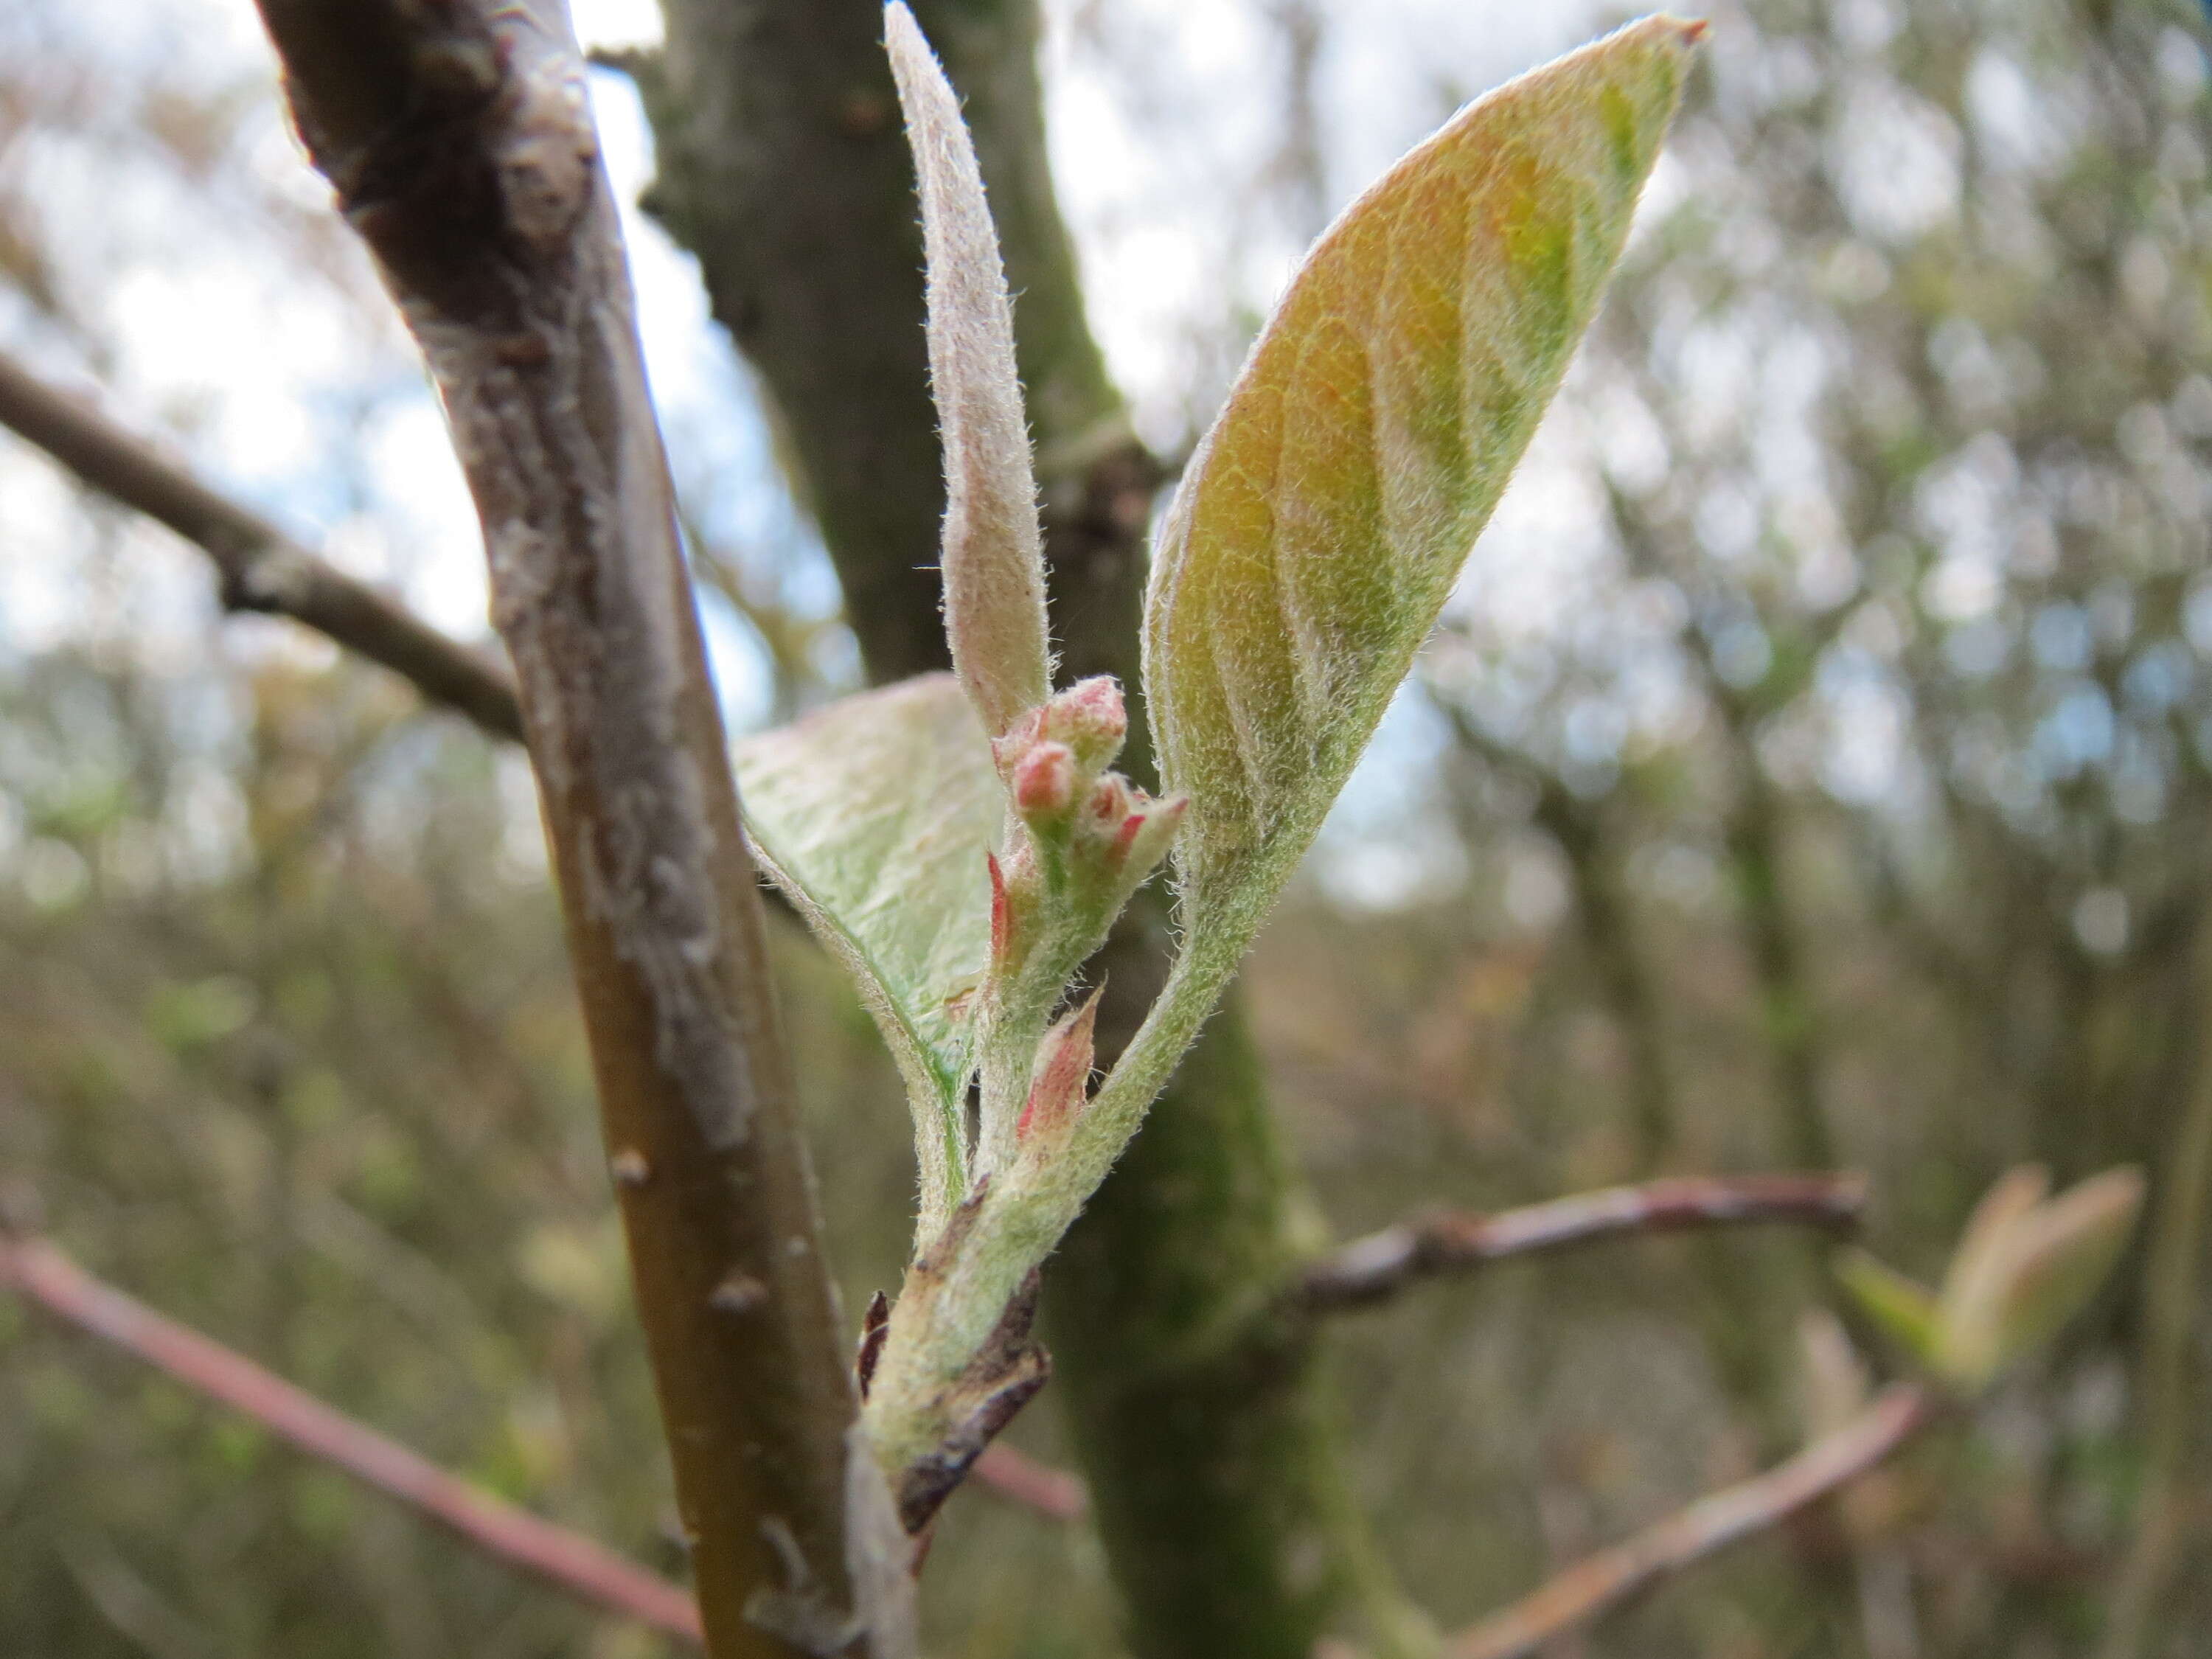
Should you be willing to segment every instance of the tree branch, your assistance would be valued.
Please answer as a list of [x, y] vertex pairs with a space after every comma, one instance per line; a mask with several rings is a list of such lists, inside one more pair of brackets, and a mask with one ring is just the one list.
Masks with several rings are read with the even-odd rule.
[[1797, 1223], [1846, 1232], [1856, 1227], [1865, 1201], [1865, 1182], [1857, 1176], [1815, 1175], [1672, 1178], [1583, 1194], [1487, 1215], [1447, 1212], [1395, 1225], [1350, 1243], [1307, 1268], [1294, 1288], [1293, 1300], [1309, 1312], [1331, 1312], [1375, 1304], [1424, 1279], [1520, 1256], [1556, 1251], [1620, 1235], [1753, 1223]]
[[1917, 1385], [1899, 1384], [1883, 1392], [1857, 1417], [1768, 1473], [1699, 1500], [1623, 1543], [1571, 1566], [1533, 1594], [1446, 1643], [1443, 1659], [1526, 1659], [1548, 1641], [1613, 1609], [1657, 1582], [1771, 1527], [1875, 1468], [1941, 1414], [1939, 1399]]
[[459, 712], [495, 737], [520, 741], [523, 732], [512, 679], [502, 665], [428, 626], [385, 595], [337, 569], [255, 513], [211, 489], [85, 402], [52, 387], [4, 356], [0, 356], [0, 422], [60, 463], [93, 489], [160, 522], [203, 550], [216, 566], [226, 609], [286, 615], [407, 679], [428, 700]]
[[580, 58], [559, 0], [261, 0], [300, 136], [377, 260], [436, 380], [486, 535], [496, 623], [514, 660], [598, 1084], [602, 1120], [695, 1566], [707, 1644], [718, 1659], [911, 1652], [908, 1547], [866, 1449], [848, 1445], [856, 1407], [765, 947], [763, 913], [675, 520], [667, 467], [647, 386], [616, 209], [599, 161]]
[[575, 1533], [530, 1514], [446, 1471], [205, 1335], [171, 1321], [88, 1273], [49, 1242], [0, 1236], [0, 1283], [9, 1285], [64, 1320], [125, 1350], [200, 1394], [237, 1410], [300, 1450], [336, 1466], [447, 1528], [477, 1547], [580, 1598], [696, 1644], [702, 1639], [698, 1612], [690, 1593]]

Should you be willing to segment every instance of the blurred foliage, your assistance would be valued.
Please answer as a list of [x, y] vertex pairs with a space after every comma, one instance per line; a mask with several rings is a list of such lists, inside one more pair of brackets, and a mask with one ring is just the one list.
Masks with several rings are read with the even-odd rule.
[[[1278, 1094], [1334, 1226], [1349, 1233], [1428, 1204], [1498, 1206], [1662, 1170], [1750, 1170], [1826, 1156], [1873, 1176], [1872, 1250], [1928, 1280], [1996, 1175], [2033, 1158], [2064, 1186], [2120, 1161], [2145, 1167], [2152, 1242], [2057, 1351], [2005, 1379], [1969, 1430], [1931, 1443], [1840, 1507], [1664, 1589], [1579, 1649], [1593, 1655], [1952, 1656], [2092, 1653], [2147, 1491], [2176, 1476], [2196, 1497], [2149, 1653], [2212, 1647], [2203, 1263], [2154, 1241], [2205, 1195], [2175, 1190], [2188, 1110], [2212, 1110], [2211, 841], [2212, 133], [2202, 16], [2185, 6], [2069, 0], [1759, 0], [1716, 9], [1707, 58], [1620, 289], [1380, 753], [1248, 977]], [[91, 1268], [469, 1475], [671, 1571], [682, 1568], [526, 778], [519, 761], [269, 624], [146, 615], [147, 570], [182, 567], [96, 503], [61, 501], [71, 628], [34, 641], [0, 617], [0, 1175]], [[1843, 1309], [1811, 1245], [1774, 1234], [1656, 1241], [1507, 1269], [1345, 1321], [1338, 1355], [1360, 1488], [1410, 1585], [1448, 1626], [1799, 1439], [1854, 1365], [1822, 1304]], [[655, 1644], [522, 1581], [91, 1341], [0, 1302], [0, 1647], [11, 1655], [649, 1655]], [[224, 134], [248, 102], [204, 76], [105, 97], [61, 30], [0, 58], [0, 297], [9, 331], [106, 352], [99, 283], [121, 254], [60, 219], [31, 159], [124, 144], [175, 151], [173, 188], [301, 236], [304, 266], [351, 269]], [[848, 1304], [896, 1279], [912, 1184], [894, 1079], [833, 971], [787, 937], [787, 999]], [[1076, 1657], [1111, 1652], [1111, 1605], [1090, 1538], [968, 1492], [951, 1510], [928, 1574], [933, 1653]], [[754, 549], [728, 602], [771, 647], [780, 708], [817, 701], [818, 614], [787, 615]], [[1308, 222], [1322, 176], [1310, 82], [1291, 76], [1279, 215]], [[1310, 76], [1356, 7], [1269, 6]], [[1049, 1391], [1017, 1437], [1054, 1453]], [[2177, 1399], [2185, 1432], [2153, 1432], [2145, 1412]], [[2154, 1261], [2186, 1293], [2145, 1297]]]

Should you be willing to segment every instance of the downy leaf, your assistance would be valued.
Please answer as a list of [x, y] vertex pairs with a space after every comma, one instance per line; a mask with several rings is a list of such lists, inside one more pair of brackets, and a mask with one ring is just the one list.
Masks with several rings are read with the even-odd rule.
[[1016, 365], [1012, 309], [980, 171], [955, 94], [906, 5], [894, 3], [885, 9], [886, 43], [915, 165], [922, 210], [927, 270], [927, 335], [933, 394], [939, 414], [946, 485], [942, 556], [945, 623], [956, 672], [992, 736], [1000, 736], [1048, 695], [1050, 664], [1043, 568], [1030, 446]]
[[1178, 856], [1191, 950], [1241, 954], [1261, 915], [1309, 843], [1403, 678], [1545, 410], [1595, 307], [1677, 100], [1699, 25], [1654, 17], [1510, 82], [1464, 110], [1351, 206], [1319, 242], [1291, 286], [1183, 478], [1156, 552], [1145, 621], [1145, 684], [1166, 784], [1192, 801]]
[[1000, 835], [1005, 802], [987, 739], [954, 678], [935, 673], [844, 699], [791, 725], [740, 742], [734, 753], [747, 825], [763, 863], [857, 981], [901, 1070], [912, 1101], [924, 1179], [924, 1223], [939, 1222], [964, 1184], [960, 1135], [969, 1068], [963, 1001], [981, 981], [990, 950], [987, 855]]

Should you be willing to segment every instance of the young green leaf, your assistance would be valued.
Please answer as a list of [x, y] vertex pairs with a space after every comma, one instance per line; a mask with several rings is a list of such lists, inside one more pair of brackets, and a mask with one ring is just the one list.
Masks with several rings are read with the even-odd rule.
[[1562, 376], [1620, 251], [1636, 202], [1674, 107], [1700, 25], [1656, 17], [1633, 25], [1487, 94], [1401, 161], [1327, 232], [1291, 286], [1183, 478], [1155, 556], [1145, 629], [1145, 682], [1167, 787], [1192, 800], [1179, 855], [1190, 949], [1237, 956], [1317, 829], [1427, 633]]
[[1854, 1304], [1869, 1320], [1923, 1365], [1935, 1364], [1939, 1334], [1936, 1297], [1929, 1290], [1857, 1248], [1839, 1251], [1833, 1269]]
[[[1296, 279], [1183, 480], [1156, 554], [1144, 628], [1146, 688], [1169, 792], [1156, 811], [1122, 812], [1133, 866], [1178, 832], [1185, 944], [1168, 984], [1113, 1072], [1086, 1105], [1054, 1093], [1050, 1157], [1021, 1155], [1045, 1144], [1035, 1114], [1024, 1141], [1018, 1109], [1034, 1089], [1033, 1040], [985, 1063], [987, 1119], [1006, 1124], [1013, 1153], [994, 1158], [988, 1122], [977, 1188], [911, 1272], [892, 1317], [865, 1413], [878, 1455], [896, 1472], [941, 1443], [949, 1431], [942, 1403], [1128, 1140], [1239, 962], [1263, 911], [1314, 835], [1436, 615], [1589, 321], [1675, 103], [1698, 27], [1663, 19], [1631, 27], [1486, 97], [1391, 171], [1322, 240]], [[1039, 845], [1039, 887], [1052, 886], [1041, 837], [1065, 824], [1081, 758], [1079, 742], [1011, 726], [1002, 750], [1017, 815]], [[1049, 1005], [1030, 998], [1008, 1027], [1026, 1036]], [[1020, 884], [1006, 877], [1005, 908], [1013, 916]]]
[[1977, 1203], [1954, 1250], [1938, 1296], [1936, 1367], [1948, 1377], [1978, 1387], [1998, 1370], [2000, 1309], [2008, 1276], [2014, 1232], [2043, 1203], [2049, 1191], [2049, 1172], [2039, 1164], [2022, 1164], [2005, 1171]]
[[2042, 1206], [2015, 1229], [2012, 1249], [2012, 1269], [2001, 1297], [1999, 1328], [2005, 1362], [2025, 1356], [2045, 1342], [2086, 1305], [2107, 1279], [2130, 1237], [2145, 1192], [2141, 1170], [2122, 1166], [2088, 1178]]
[[[2012, 1172], [1978, 1208], [1944, 1291], [1939, 1340], [1940, 1367], [1955, 1382], [1978, 1390], [2046, 1341], [2087, 1303], [2109, 1274], [2132, 1231], [2145, 1187], [2139, 1170], [2120, 1167], [2084, 1181], [2054, 1200], [2042, 1200], [2043, 1171]], [[2008, 1184], [2017, 1189], [2003, 1202], [1996, 1201]], [[2035, 1201], [2021, 1204], [2017, 1195], [2032, 1192]]]
[[956, 672], [993, 738], [1000, 736], [1048, 695], [1050, 665], [1042, 555], [1030, 447], [1015, 361], [1011, 306], [981, 174], [956, 96], [906, 5], [894, 3], [885, 12], [886, 43], [915, 160], [922, 210], [927, 270], [927, 335], [933, 390], [939, 416], [947, 482], [942, 557], [945, 621]]
[[734, 753], [748, 826], [763, 864], [855, 978], [900, 1067], [912, 1100], [923, 1179], [922, 1229], [933, 1234], [966, 1184], [962, 1133], [969, 1066], [964, 1000], [981, 979], [990, 952], [987, 857], [1001, 829], [1005, 799], [987, 738], [954, 678], [938, 673], [844, 699], [793, 724], [740, 742]]

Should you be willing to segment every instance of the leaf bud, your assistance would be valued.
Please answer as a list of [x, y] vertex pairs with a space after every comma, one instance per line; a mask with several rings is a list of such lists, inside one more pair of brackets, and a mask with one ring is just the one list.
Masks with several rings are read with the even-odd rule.
[[1016, 1125], [1017, 1141], [1026, 1141], [1040, 1132], [1049, 1132], [1072, 1124], [1086, 1103], [1087, 1085], [1095, 1060], [1094, 1030], [1102, 986], [1049, 1030], [1037, 1049], [1030, 1093]]

